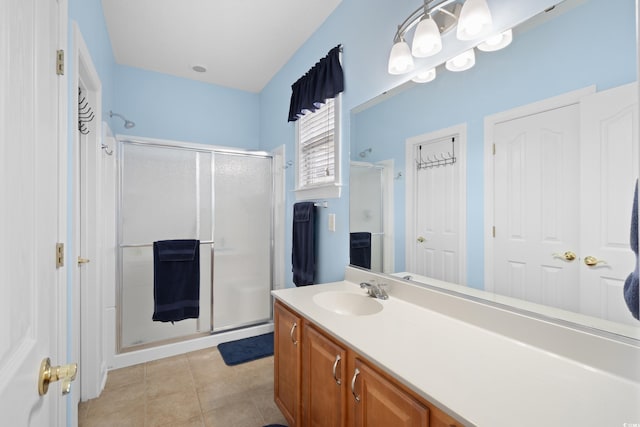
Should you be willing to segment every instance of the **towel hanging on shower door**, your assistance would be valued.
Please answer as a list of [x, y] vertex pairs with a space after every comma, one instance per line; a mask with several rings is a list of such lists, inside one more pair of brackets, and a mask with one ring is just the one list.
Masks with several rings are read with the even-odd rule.
[[152, 319], [155, 321], [170, 322], [199, 317], [199, 293], [200, 287], [199, 240], [165, 240], [153, 242], [154, 268], [154, 311]]

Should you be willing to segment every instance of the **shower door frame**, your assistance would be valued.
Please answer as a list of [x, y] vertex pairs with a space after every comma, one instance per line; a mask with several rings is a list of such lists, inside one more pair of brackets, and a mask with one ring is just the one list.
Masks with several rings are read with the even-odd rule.
[[[273, 196], [275, 191], [274, 168], [274, 154], [265, 151], [240, 149], [221, 146], [152, 138], [127, 136], [118, 134], [116, 138], [118, 144], [117, 159], [117, 222], [116, 226], [117, 238], [117, 252], [116, 261], [117, 265], [116, 296], [116, 323], [115, 327], [116, 337], [116, 354], [131, 352], [189, 340], [271, 322], [273, 318], [273, 306], [271, 305], [269, 318], [214, 331], [214, 306], [215, 232], [215, 154], [222, 154], [251, 157], [270, 159], [271, 183], [271, 194], [270, 207], [271, 217], [269, 233], [269, 258], [270, 272], [269, 276], [270, 290], [274, 290], [274, 219], [275, 209]], [[200, 152], [211, 154], [211, 189], [212, 193], [211, 208], [211, 232], [210, 239], [199, 243], [210, 246], [211, 274], [210, 290], [211, 288], [209, 331], [201, 332], [124, 347], [122, 343], [123, 309], [123, 253], [122, 249], [137, 247], [150, 247], [154, 243], [144, 243], [122, 245], [122, 229], [123, 161], [124, 151], [122, 147], [126, 144]]]

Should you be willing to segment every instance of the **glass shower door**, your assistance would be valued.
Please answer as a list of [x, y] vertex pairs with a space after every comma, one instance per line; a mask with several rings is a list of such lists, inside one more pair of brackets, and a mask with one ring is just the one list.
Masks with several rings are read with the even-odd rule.
[[211, 244], [200, 244], [200, 317], [196, 319], [187, 319], [174, 323], [153, 321], [154, 297], [153, 242], [158, 240], [181, 239], [197, 239], [203, 242], [212, 241], [213, 196], [212, 179], [212, 153], [173, 147], [124, 142], [121, 147], [120, 232], [119, 240], [120, 254], [120, 293], [119, 297], [120, 333], [119, 345], [120, 349], [192, 335], [203, 332], [208, 333], [211, 329]]
[[214, 261], [213, 330], [219, 331], [270, 320], [272, 308], [270, 291], [272, 286], [271, 253], [272, 239], [272, 159], [264, 157], [229, 153], [214, 153], [214, 192], [215, 196], [214, 227]]

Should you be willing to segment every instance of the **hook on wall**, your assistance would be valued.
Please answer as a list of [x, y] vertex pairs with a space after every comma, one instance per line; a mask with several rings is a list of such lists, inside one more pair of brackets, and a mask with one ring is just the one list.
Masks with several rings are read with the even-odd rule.
[[78, 129], [81, 134], [86, 135], [89, 133], [89, 127], [85, 124], [92, 121], [95, 116], [93, 111], [86, 98], [83, 94], [82, 90], [79, 86], [78, 91]]
[[106, 144], [102, 143], [101, 145], [101, 149], [103, 149], [106, 154], [110, 156], [113, 154], [113, 150], [108, 148], [110, 147]]
[[288, 160], [284, 166], [282, 166], [283, 169], [287, 169], [292, 166], [293, 166], [293, 162], [292, 160]]

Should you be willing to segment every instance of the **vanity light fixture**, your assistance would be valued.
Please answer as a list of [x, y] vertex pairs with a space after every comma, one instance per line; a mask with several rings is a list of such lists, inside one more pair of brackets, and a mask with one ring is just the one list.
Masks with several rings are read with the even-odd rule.
[[[510, 29], [503, 33], [487, 38], [492, 26], [492, 18], [486, 0], [424, 0], [423, 4], [407, 17], [398, 27], [394, 37], [394, 43], [389, 57], [388, 70], [389, 74], [403, 74], [413, 71], [415, 67], [414, 58], [423, 58], [438, 54], [443, 48], [442, 35], [454, 29], [457, 38], [463, 41], [479, 39], [484, 41], [477, 47], [484, 51], [492, 51], [500, 49], [508, 45], [512, 39], [512, 33]], [[473, 48], [445, 62], [446, 68], [453, 71], [462, 71], [470, 68], [476, 63]], [[435, 69], [424, 71], [413, 77], [414, 82], [427, 82], [435, 79]], [[415, 28], [410, 48], [406, 40], [407, 34]]]

